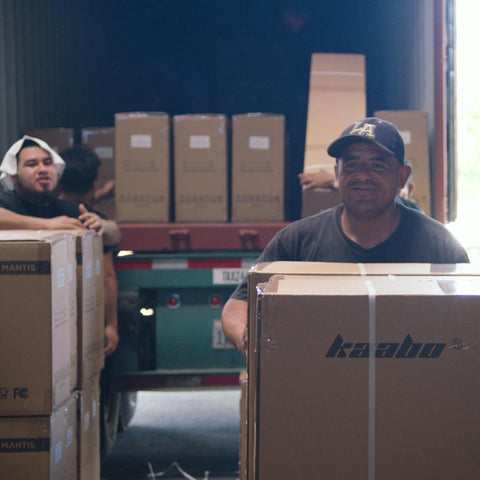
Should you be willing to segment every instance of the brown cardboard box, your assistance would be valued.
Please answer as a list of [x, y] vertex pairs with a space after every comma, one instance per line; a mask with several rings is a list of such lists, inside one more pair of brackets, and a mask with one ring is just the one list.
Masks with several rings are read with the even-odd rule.
[[246, 455], [247, 451], [247, 409], [248, 401], [247, 397], [248, 385], [248, 376], [245, 370], [239, 374], [239, 381], [241, 394], [240, 401], [240, 432], [239, 455], [239, 480], [246, 480], [247, 476], [247, 459]]
[[115, 177], [116, 181], [115, 198], [116, 220], [127, 222], [168, 222], [170, 210], [170, 118], [167, 114], [158, 112], [139, 112], [135, 113], [115, 113]]
[[[98, 174], [98, 187], [100, 188], [104, 186], [106, 182], [115, 179], [115, 129], [112, 127], [91, 127], [81, 129], [81, 136], [82, 146], [89, 148], [100, 158], [101, 162]], [[112, 198], [104, 199], [98, 202], [96, 209], [103, 213], [110, 219], [115, 219], [115, 200], [113, 196]]]
[[296, 262], [278, 261], [276, 262], [264, 262], [253, 265], [248, 274], [248, 295], [249, 299], [248, 312], [248, 337], [248, 380], [247, 434], [248, 438], [246, 454], [249, 480], [255, 478], [255, 454], [256, 442], [254, 429], [248, 426], [255, 425], [257, 416], [255, 399], [255, 395], [249, 392], [255, 392], [257, 387], [257, 359], [256, 355], [257, 325], [257, 289], [266, 283], [274, 275], [313, 275], [320, 276], [324, 275], [353, 276], [379, 275], [386, 276], [390, 275], [399, 276], [440, 276], [480, 276], [480, 265], [470, 264], [452, 264], [448, 265], [432, 264], [362, 264], [331, 262]]
[[103, 264], [102, 239], [92, 231], [78, 231], [76, 239], [77, 279], [78, 340], [78, 347], [79, 357], [77, 386], [81, 386], [93, 376], [102, 370], [104, 363], [103, 345], [104, 339], [103, 283]]
[[232, 212], [231, 217], [232, 221], [250, 221], [257, 222], [284, 221], [284, 209], [285, 119], [284, 115], [261, 114], [253, 114], [233, 115], [232, 120]]
[[413, 166], [413, 177], [415, 185], [412, 199], [416, 201], [427, 215], [431, 215], [431, 184], [430, 179], [431, 175], [429, 149], [429, 145], [427, 115], [426, 111], [376, 111], [374, 115], [395, 124], [400, 131], [405, 142], [406, 150], [405, 157]]
[[34, 480], [77, 480], [77, 394], [72, 394], [65, 402], [55, 410], [51, 416], [7, 417], [0, 418], [0, 476], [2, 480], [36, 479]]
[[69, 128], [36, 128], [34, 129], [29, 129], [24, 132], [27, 135], [43, 140], [48, 143], [51, 148], [57, 152], [60, 152], [68, 148], [73, 146], [74, 142], [74, 134], [73, 129]]
[[259, 332], [256, 350], [258, 359], [256, 446], [257, 478], [291, 479], [294, 468], [296, 478], [376, 478], [396, 480], [477, 478], [480, 462], [477, 454], [480, 390], [473, 380], [480, 365], [480, 357], [477, 312], [480, 306], [480, 277], [392, 276], [372, 277], [272, 277], [259, 298]]
[[72, 388], [72, 360], [77, 345], [72, 343], [74, 338], [72, 331], [75, 320], [72, 307], [72, 291], [76, 283], [67, 279], [75, 260], [71, 256], [73, 249], [67, 245], [74, 240], [72, 235], [52, 232], [18, 231], [0, 231], [0, 288], [2, 295], [0, 306], [0, 317], [2, 321], [2, 333], [0, 337], [0, 362], [2, 366], [0, 378], [0, 416], [48, 415], [70, 395]]
[[321, 211], [332, 207], [342, 203], [342, 198], [338, 190], [327, 188], [312, 188], [302, 190], [302, 218], [320, 213]]
[[304, 168], [304, 172], [316, 170], [336, 164], [334, 158], [327, 156], [327, 148], [330, 143], [337, 138], [348, 125], [365, 117], [366, 113], [366, 96], [365, 59], [364, 55], [321, 53], [313, 53], [311, 59], [310, 84], [308, 106]]
[[227, 183], [227, 145], [226, 136], [227, 120], [225, 115], [217, 114], [207, 115], [180, 115], [174, 116], [174, 173], [175, 195], [175, 222], [228, 221]]
[[100, 480], [100, 398], [99, 375], [96, 375], [83, 385], [79, 393], [80, 397], [79, 406], [78, 443], [79, 448], [78, 461], [79, 480]]

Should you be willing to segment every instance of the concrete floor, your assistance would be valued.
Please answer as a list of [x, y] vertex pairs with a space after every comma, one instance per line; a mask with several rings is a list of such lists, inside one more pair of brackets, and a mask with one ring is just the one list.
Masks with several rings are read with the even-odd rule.
[[[136, 412], [128, 429], [119, 435], [113, 450], [102, 466], [102, 480], [137, 480], [151, 478], [149, 462], [158, 478], [193, 478], [197, 480], [204, 480], [206, 471], [210, 471], [208, 478], [219, 480], [234, 480], [238, 478], [239, 416], [240, 389], [223, 390], [139, 392]], [[157, 475], [168, 469], [175, 461], [190, 477], [181, 474], [176, 468], [172, 468], [163, 476]]]

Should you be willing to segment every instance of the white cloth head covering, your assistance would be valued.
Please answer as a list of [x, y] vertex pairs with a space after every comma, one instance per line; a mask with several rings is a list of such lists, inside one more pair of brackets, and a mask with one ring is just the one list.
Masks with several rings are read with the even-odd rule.
[[14, 185], [11, 176], [17, 174], [17, 161], [16, 156], [20, 150], [25, 140], [31, 140], [38, 144], [39, 146], [50, 154], [57, 171], [58, 177], [60, 178], [65, 167], [65, 163], [58, 153], [53, 150], [46, 142], [40, 139], [26, 135], [24, 135], [23, 138], [14, 143], [6, 153], [0, 165], [0, 171], [1, 173], [0, 180], [6, 188], [10, 190], [14, 188]]

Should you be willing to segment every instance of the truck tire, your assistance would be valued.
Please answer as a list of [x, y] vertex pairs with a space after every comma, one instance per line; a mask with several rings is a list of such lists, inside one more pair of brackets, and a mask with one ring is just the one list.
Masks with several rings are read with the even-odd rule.
[[122, 432], [125, 431], [131, 420], [135, 412], [137, 400], [137, 392], [121, 392], [121, 399], [120, 412], [118, 426], [118, 432]]
[[[102, 460], [105, 459], [112, 449], [115, 443], [117, 435], [120, 414], [121, 400], [121, 393], [112, 390], [109, 381], [101, 381], [100, 402], [100, 432], [101, 454]], [[102, 379], [106, 379], [102, 373]]]

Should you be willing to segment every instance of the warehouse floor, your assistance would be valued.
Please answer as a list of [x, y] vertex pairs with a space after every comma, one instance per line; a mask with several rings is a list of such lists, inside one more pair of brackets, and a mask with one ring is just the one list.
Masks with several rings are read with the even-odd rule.
[[[208, 479], [223, 480], [234, 480], [238, 478], [239, 418], [240, 389], [223, 390], [139, 392], [136, 412], [128, 429], [119, 435], [115, 447], [102, 466], [102, 480], [134, 480], [160, 478], [205, 480], [205, 471], [209, 471]], [[182, 475], [178, 469], [172, 465], [175, 461], [186, 475]], [[156, 478], [150, 473], [154, 470]], [[166, 475], [159, 475], [167, 470]]]

